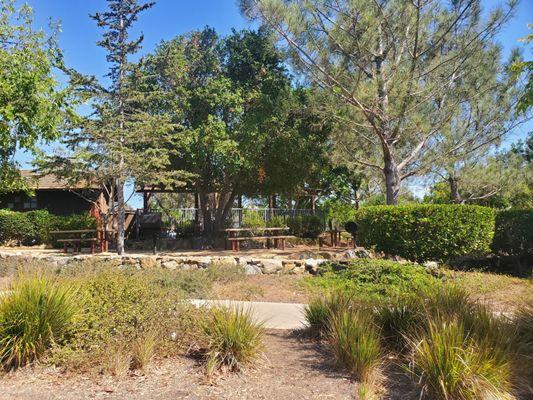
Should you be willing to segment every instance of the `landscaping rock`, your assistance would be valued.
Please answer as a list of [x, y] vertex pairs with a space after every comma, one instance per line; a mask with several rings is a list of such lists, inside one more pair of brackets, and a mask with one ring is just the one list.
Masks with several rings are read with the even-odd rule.
[[271, 274], [276, 273], [283, 270], [283, 264], [281, 260], [269, 259], [263, 259], [265, 260], [261, 260], [260, 265], [261, 270], [266, 274]]
[[305, 270], [315, 275], [318, 273], [320, 266], [326, 262], [327, 262], [327, 260], [313, 259], [307, 259], [309, 260], [305, 260]]
[[262, 274], [262, 270], [256, 265], [250, 264], [245, 264], [244, 267], [244, 273], [247, 275], [260, 275]]
[[166, 268], [170, 270], [177, 270], [180, 266], [180, 262], [179, 264], [176, 260], [172, 260], [166, 260], [162, 261], [162, 267]]
[[139, 262], [142, 269], [151, 269], [162, 266], [161, 265], [161, 261], [156, 258], [158, 257], [152, 256], [150, 257], [144, 257], [140, 258]]
[[436, 261], [427, 261], [423, 263], [423, 266], [427, 269], [434, 269], [432, 270], [438, 269], [439, 265]]

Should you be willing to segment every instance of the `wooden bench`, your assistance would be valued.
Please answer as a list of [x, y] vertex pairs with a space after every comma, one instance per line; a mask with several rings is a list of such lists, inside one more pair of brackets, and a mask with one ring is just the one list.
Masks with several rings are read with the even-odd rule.
[[271, 240], [274, 240], [274, 248], [279, 248], [283, 250], [285, 249], [285, 240], [288, 239], [295, 238], [295, 236], [285, 235], [280, 236], [280, 235], [274, 236], [258, 236], [236, 237], [231, 237], [226, 239], [231, 243], [233, 251], [240, 251], [240, 242], [243, 241], [262, 240], [266, 240], [267, 244], [267, 248], [271, 249]]
[[89, 230], [75, 230], [55, 231], [49, 232], [54, 236], [59, 237], [56, 241], [63, 244], [63, 249], [65, 253], [68, 253], [68, 246], [71, 245], [74, 253], [81, 252], [83, 243], [88, 243], [92, 254], [94, 254], [98, 243], [101, 251], [105, 251], [107, 247], [107, 242], [102, 232], [95, 229], [91, 229]]

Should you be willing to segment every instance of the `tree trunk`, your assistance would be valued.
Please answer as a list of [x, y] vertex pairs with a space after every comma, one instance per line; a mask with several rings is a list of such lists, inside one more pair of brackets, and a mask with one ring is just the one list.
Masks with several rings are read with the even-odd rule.
[[397, 165], [394, 160], [390, 157], [385, 157], [384, 167], [383, 171], [384, 175], [386, 190], [386, 203], [389, 205], [398, 205], [398, 199], [401, 186], [401, 180]]
[[450, 187], [450, 199], [453, 203], [460, 204], [463, 202], [462, 198], [459, 192], [458, 183], [458, 178], [454, 177], [455, 176], [450, 175], [448, 179], [448, 180]]
[[117, 250], [118, 255], [124, 255], [125, 226], [125, 212], [124, 189], [124, 183], [117, 179], [116, 181], [117, 199], [117, 244], [116, 242]]
[[213, 243], [215, 239], [221, 235], [221, 230], [225, 228], [225, 223], [232, 206], [235, 199], [235, 195], [232, 191], [218, 196], [215, 196], [204, 191], [199, 191], [200, 203], [204, 229], [203, 233], [206, 238]]

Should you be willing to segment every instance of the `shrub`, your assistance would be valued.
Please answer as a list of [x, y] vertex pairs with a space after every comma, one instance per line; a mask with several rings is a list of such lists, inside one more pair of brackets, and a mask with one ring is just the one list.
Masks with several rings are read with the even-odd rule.
[[32, 239], [35, 237], [35, 230], [30, 220], [25, 213], [15, 212], [7, 210], [0, 210], [0, 243], [14, 242], [17, 244], [31, 244]]
[[279, 215], [271, 217], [266, 223], [266, 226], [269, 227], [284, 227], [286, 226], [285, 219], [283, 216]]
[[359, 311], [351, 310], [344, 310], [332, 315], [331, 320], [331, 326], [329, 336], [329, 342], [337, 363], [348, 370], [358, 380], [363, 383], [371, 381], [372, 376], [376, 374], [376, 369], [380, 362], [381, 353], [379, 332], [373, 322], [370, 314]]
[[261, 228], [266, 226], [266, 223], [263, 218], [260, 211], [248, 210], [244, 210], [243, 213], [242, 227], [245, 228]]
[[511, 389], [511, 367], [507, 357], [500, 349], [494, 347], [492, 343], [481, 340], [476, 340], [467, 334], [462, 323], [458, 319], [450, 320], [436, 319], [428, 321], [428, 331], [411, 340], [412, 352], [410, 363], [410, 369], [427, 394], [435, 399], [473, 400], [483, 398], [510, 398], [508, 393]]
[[224, 367], [231, 371], [240, 371], [243, 365], [252, 361], [260, 354], [262, 348], [263, 334], [263, 330], [262, 325], [254, 322], [250, 312], [239, 309], [213, 308], [205, 322], [204, 327], [204, 333], [207, 340], [207, 358], [206, 369], [209, 376], [218, 369]]
[[14, 284], [12, 292], [3, 295], [0, 301], [0, 362], [5, 368], [12, 369], [17, 368], [38, 359], [55, 343], [61, 343], [69, 332], [72, 324], [78, 312], [77, 303], [77, 293], [64, 285], [42, 278], [35, 277], [31, 278], [24, 278]]
[[315, 215], [306, 215], [302, 216], [299, 216], [287, 218], [286, 223], [289, 228], [291, 233], [296, 236], [303, 238], [309, 238], [316, 239], [323, 231], [323, 221], [319, 216]]
[[55, 216], [54, 229], [59, 230], [79, 230], [96, 229], [96, 220], [91, 216], [88, 213], [84, 214], [75, 214], [68, 216]]
[[336, 290], [348, 292], [355, 298], [362, 300], [380, 300], [398, 297], [406, 293], [414, 294], [423, 290], [428, 290], [438, 283], [439, 281], [420, 265], [408, 263], [402, 264], [388, 260], [366, 259], [351, 260], [348, 265], [338, 265], [333, 263], [325, 265], [321, 272], [321, 276], [306, 279], [308, 285], [330, 290]]
[[378, 251], [399, 256], [415, 261], [437, 260], [445, 261], [451, 258], [464, 255], [476, 255], [489, 253], [494, 231], [494, 210], [486, 207], [465, 205], [406, 205], [404, 206], [381, 206], [365, 207], [359, 210], [356, 215], [356, 221], [358, 225], [358, 237], [363, 246], [374, 246]]
[[131, 369], [136, 370], [145, 370], [150, 363], [154, 355], [157, 343], [157, 338], [155, 332], [147, 332], [134, 340], [132, 346]]
[[500, 211], [496, 214], [495, 231], [492, 248], [496, 253], [501, 253], [511, 255], [533, 255], [533, 209], [526, 209], [522, 210], [516, 209], [510, 210]]

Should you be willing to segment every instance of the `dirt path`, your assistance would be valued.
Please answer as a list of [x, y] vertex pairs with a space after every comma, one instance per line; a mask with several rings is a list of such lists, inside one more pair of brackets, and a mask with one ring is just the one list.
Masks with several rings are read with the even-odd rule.
[[266, 338], [265, 359], [256, 370], [249, 370], [240, 375], [228, 374], [218, 378], [214, 385], [206, 385], [201, 367], [195, 360], [184, 358], [159, 361], [145, 376], [129, 377], [118, 381], [102, 377], [92, 378], [76, 376], [68, 377], [58, 371], [36, 367], [33, 371], [26, 369], [0, 378], [0, 397], [4, 400], [122, 399], [189, 400], [247, 399], [260, 400], [281, 399], [285, 400], [316, 399], [354, 399], [356, 386], [345, 373], [336, 369], [321, 352], [319, 346], [307, 339], [300, 339], [290, 331], [270, 331]]

